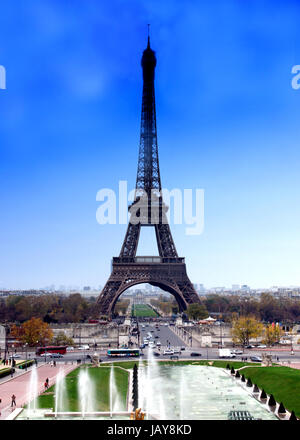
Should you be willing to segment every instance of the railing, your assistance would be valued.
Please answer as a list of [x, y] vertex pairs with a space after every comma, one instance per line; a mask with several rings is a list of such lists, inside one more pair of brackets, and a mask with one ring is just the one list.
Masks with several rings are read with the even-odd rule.
[[112, 263], [122, 264], [135, 263], [145, 263], [149, 264], [154, 263], [152, 264], [169, 263], [181, 263], [181, 264], [185, 262], [185, 258], [183, 257], [170, 257], [148, 256], [138, 256], [136, 257], [113, 257]]

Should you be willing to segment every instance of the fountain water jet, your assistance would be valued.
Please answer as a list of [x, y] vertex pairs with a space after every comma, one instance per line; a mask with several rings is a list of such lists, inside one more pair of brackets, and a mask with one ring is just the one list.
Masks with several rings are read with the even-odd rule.
[[140, 388], [142, 391], [139, 406], [146, 409], [146, 417], [148, 421], [151, 416], [159, 416], [159, 418], [166, 418], [165, 409], [165, 405], [163, 395], [161, 388], [160, 381], [160, 369], [159, 364], [155, 358], [153, 354], [152, 347], [149, 347], [148, 356], [148, 361], [147, 365], [146, 374], [141, 373], [140, 378]]
[[87, 368], [80, 370], [79, 374], [78, 383], [78, 390], [80, 401], [80, 406], [82, 417], [84, 418], [86, 413], [90, 413], [95, 411], [95, 406], [94, 387], [88, 372]]
[[124, 410], [120, 397], [117, 387], [116, 382], [114, 370], [115, 367], [112, 365], [110, 369], [110, 379], [109, 383], [110, 393], [110, 415], [111, 419], [112, 417], [113, 412], [118, 412]]
[[57, 418], [58, 411], [59, 412], [68, 411], [68, 406], [67, 404], [68, 400], [66, 397], [66, 390], [65, 375], [63, 369], [60, 369], [58, 373], [56, 378], [55, 393], [55, 418]]
[[34, 364], [31, 371], [29, 384], [28, 389], [28, 415], [31, 416], [36, 411], [37, 407], [38, 386], [38, 379], [36, 366]]

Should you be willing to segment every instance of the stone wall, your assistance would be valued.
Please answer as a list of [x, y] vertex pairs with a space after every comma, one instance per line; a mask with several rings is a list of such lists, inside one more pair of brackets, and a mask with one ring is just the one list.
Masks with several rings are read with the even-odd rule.
[[99, 347], [108, 347], [106, 346], [117, 347], [119, 343], [120, 345], [128, 343], [130, 326], [124, 325], [118, 325], [110, 323], [106, 325], [94, 324], [74, 324], [58, 325], [56, 324], [50, 325], [55, 337], [59, 332], [63, 332], [67, 336], [73, 339], [75, 344], [78, 345], [87, 344], [91, 346], [97, 345]]

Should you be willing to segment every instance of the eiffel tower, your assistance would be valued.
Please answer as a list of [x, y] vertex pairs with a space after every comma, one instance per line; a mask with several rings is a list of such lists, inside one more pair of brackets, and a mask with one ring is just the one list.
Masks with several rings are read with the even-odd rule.
[[[112, 272], [101, 293], [97, 300], [100, 314], [111, 316], [118, 298], [126, 289], [137, 284], [146, 283], [160, 288], [172, 294], [176, 298], [180, 311], [184, 311], [190, 303], [200, 303], [199, 297], [187, 275], [185, 262], [185, 258], [178, 256], [166, 215], [167, 207], [163, 201], [159, 167], [154, 86], [154, 79], [156, 63], [155, 53], [150, 47], [150, 38], [148, 34], [148, 44], [143, 53], [141, 62], [143, 73], [143, 89], [140, 136], [137, 177], [134, 201], [129, 207], [130, 217], [125, 237], [119, 257], [113, 257], [112, 264]], [[141, 227], [154, 227], [158, 248], [159, 256], [136, 256]]]

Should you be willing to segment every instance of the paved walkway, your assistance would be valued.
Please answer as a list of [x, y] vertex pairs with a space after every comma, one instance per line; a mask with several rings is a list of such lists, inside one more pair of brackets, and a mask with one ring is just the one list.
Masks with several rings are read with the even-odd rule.
[[[29, 368], [27, 372], [18, 372], [14, 378], [7, 379], [0, 384], [0, 397], [2, 401], [0, 405], [0, 409], [1, 413], [0, 420], [4, 419], [12, 412], [11, 403], [11, 397], [14, 393], [16, 397], [16, 407], [21, 407], [28, 402], [28, 388], [30, 379], [31, 371]], [[62, 368], [65, 374], [67, 374], [78, 366], [75, 364], [65, 364], [57, 362], [56, 368], [48, 364], [43, 364], [37, 368], [38, 384], [38, 394], [42, 393], [44, 390], [44, 384], [47, 377], [49, 378], [49, 387], [56, 383], [56, 377], [61, 368]]]
[[280, 362], [280, 365], [284, 366], [288, 366], [288, 367], [296, 369], [300, 369], [300, 362], [289, 362], [291, 363], [285, 362]]

